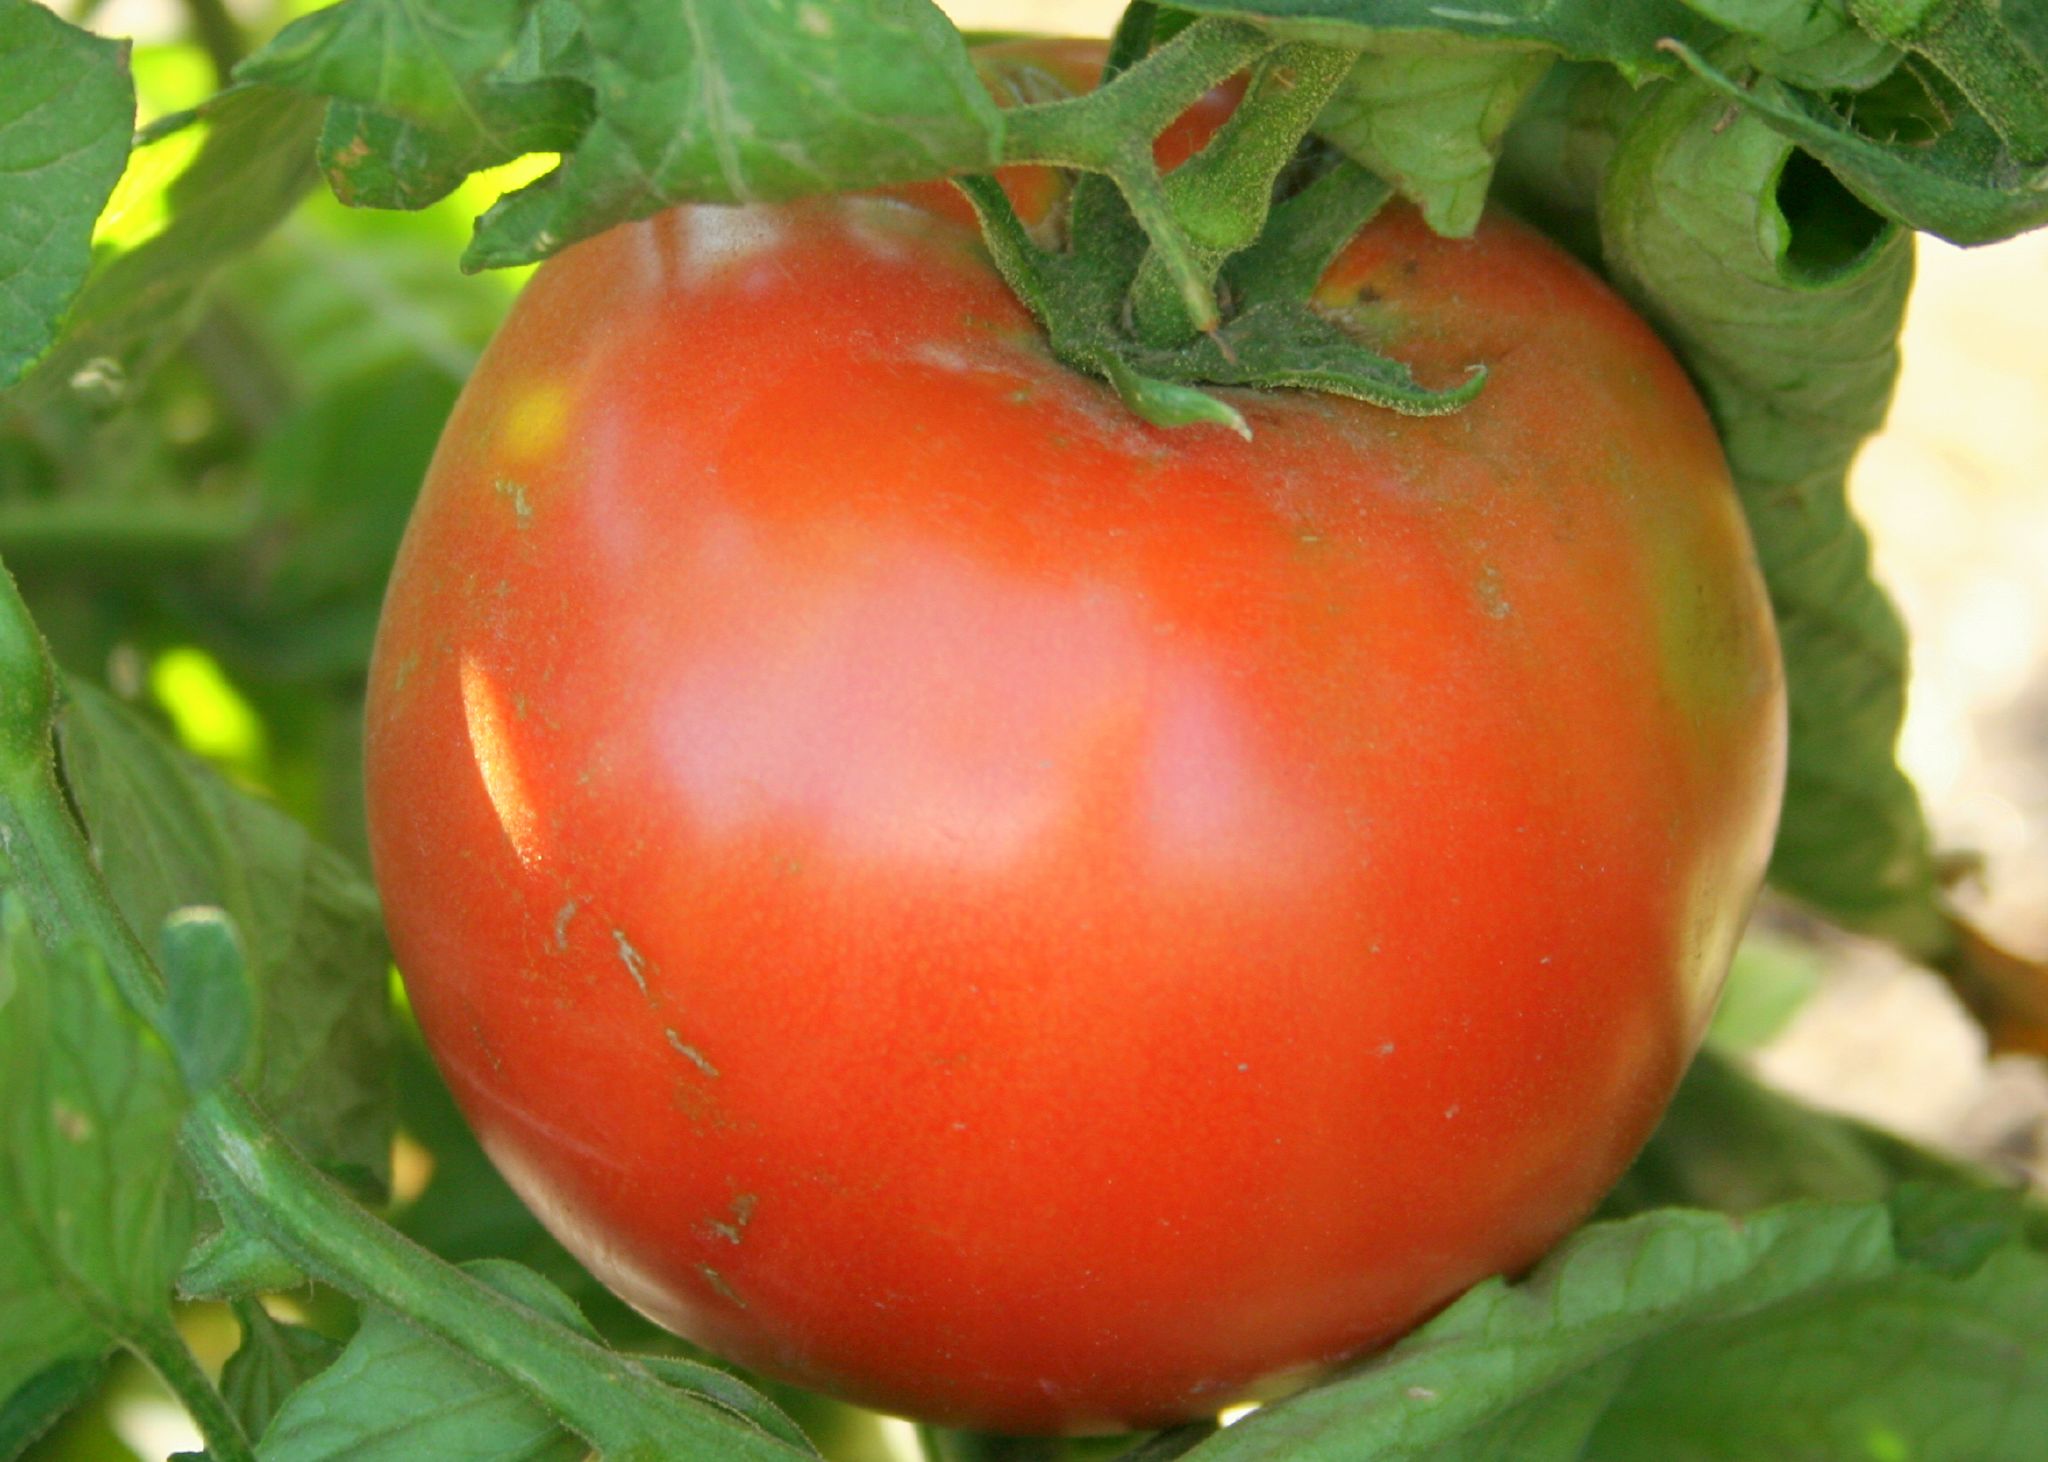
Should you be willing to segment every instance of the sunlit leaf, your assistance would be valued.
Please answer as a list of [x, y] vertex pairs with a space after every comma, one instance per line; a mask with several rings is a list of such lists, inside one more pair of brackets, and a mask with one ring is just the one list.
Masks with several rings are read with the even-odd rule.
[[75, 29], [32, 0], [0, 0], [0, 388], [10, 384], [50, 347], [58, 322], [88, 273], [93, 224], [128, 158], [136, 107], [125, 46]]

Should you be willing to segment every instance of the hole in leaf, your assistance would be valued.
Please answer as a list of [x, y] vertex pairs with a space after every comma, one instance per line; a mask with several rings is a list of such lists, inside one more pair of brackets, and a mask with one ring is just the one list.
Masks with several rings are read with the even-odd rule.
[[1776, 181], [1775, 201], [1790, 230], [1784, 259], [1790, 273], [1809, 278], [1826, 278], [1853, 266], [1886, 231], [1886, 220], [1853, 195], [1823, 164], [1801, 148], [1790, 151]]

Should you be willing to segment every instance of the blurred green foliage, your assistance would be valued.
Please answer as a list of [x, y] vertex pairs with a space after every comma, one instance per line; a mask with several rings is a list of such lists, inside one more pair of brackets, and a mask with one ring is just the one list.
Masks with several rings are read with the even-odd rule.
[[[414, 493], [455, 392], [525, 277], [522, 269], [464, 277], [453, 266], [476, 216], [498, 192], [529, 180], [549, 164], [539, 156], [469, 180], [441, 204], [413, 213], [348, 209], [320, 189], [250, 250], [226, 261], [192, 330], [135, 390], [96, 412], [80, 392], [27, 409], [0, 402], [0, 548], [63, 664], [132, 702], [243, 784], [265, 792], [329, 843], [362, 854], [357, 757], [361, 686], [381, 588]], [[100, 266], [158, 240], [171, 215], [166, 193], [198, 155], [210, 128], [204, 120], [140, 148], [95, 231]], [[142, 123], [176, 114], [212, 95], [216, 71], [198, 43], [139, 45], [132, 60]], [[254, 39], [272, 31], [304, 6], [242, 14]]]

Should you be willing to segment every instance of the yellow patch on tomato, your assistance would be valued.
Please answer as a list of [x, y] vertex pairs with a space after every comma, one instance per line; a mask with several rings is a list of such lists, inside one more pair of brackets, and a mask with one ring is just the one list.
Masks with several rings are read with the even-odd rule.
[[541, 383], [530, 387], [516, 396], [501, 428], [500, 450], [505, 459], [528, 465], [549, 456], [561, 445], [569, 422], [569, 394], [556, 383]]

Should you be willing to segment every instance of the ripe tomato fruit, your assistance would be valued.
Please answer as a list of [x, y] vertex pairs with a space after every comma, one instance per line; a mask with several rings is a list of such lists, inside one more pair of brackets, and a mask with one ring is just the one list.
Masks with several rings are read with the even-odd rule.
[[963, 222], [943, 206], [861, 196], [745, 210], [681, 209], [577, 245], [539, 271], [460, 399], [422, 494], [387, 599], [370, 688], [369, 791], [376, 872], [416, 1013], [456, 1096], [513, 1187], [598, 1276], [658, 1321], [754, 1368], [897, 1412], [1015, 1432], [1159, 1425], [1283, 1386], [1396, 1336], [1477, 1279], [1526, 1265], [1587, 1212], [1648, 1134], [1695, 1044], [1767, 858], [1783, 771], [1783, 687], [1768, 610], [1715, 435], [1682, 373], [1641, 320], [1559, 249], [1502, 216], [1459, 243], [1390, 208], [1329, 269], [1321, 303], [1437, 386], [1486, 361], [1492, 380], [1467, 410], [1422, 420], [1311, 393], [1231, 394], [1257, 435], [1145, 426], [1104, 387], [1057, 364]]

